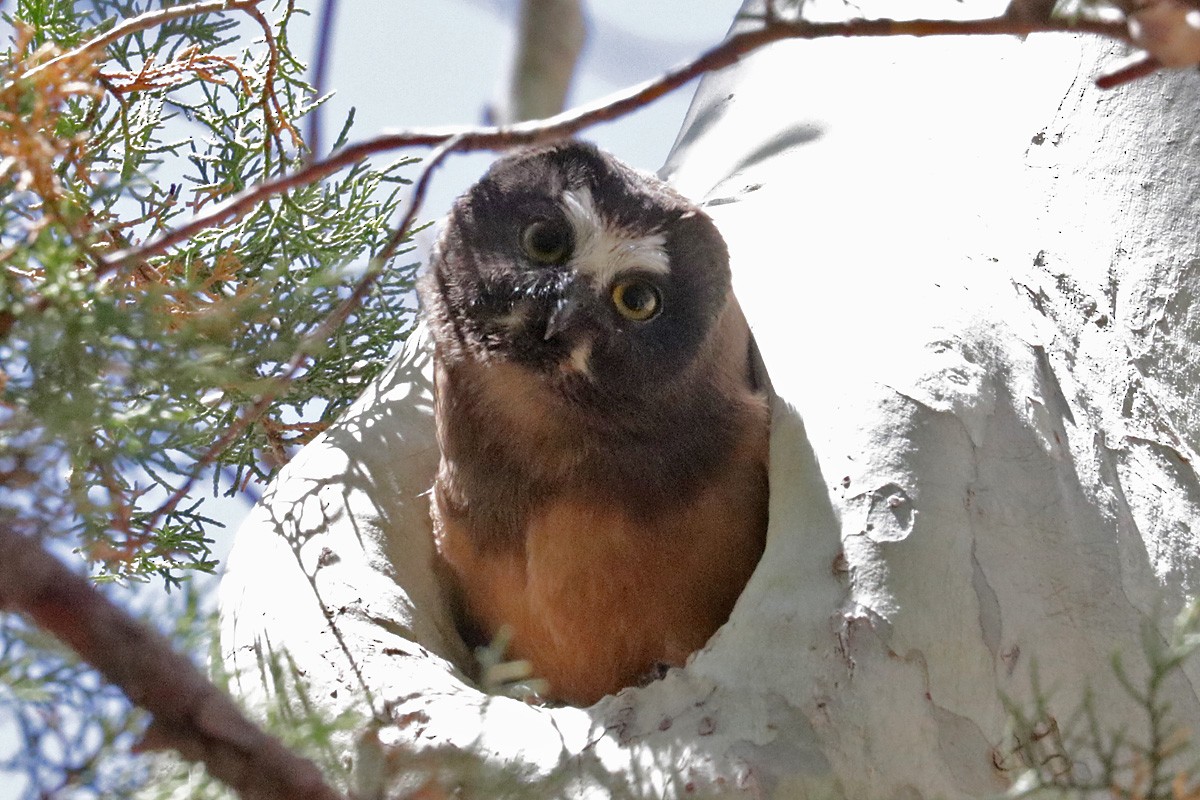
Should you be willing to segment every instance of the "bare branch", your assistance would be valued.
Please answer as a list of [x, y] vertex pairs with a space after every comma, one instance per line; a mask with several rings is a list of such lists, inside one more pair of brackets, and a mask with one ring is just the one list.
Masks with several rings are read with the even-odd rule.
[[[744, 56], [772, 42], [793, 38], [817, 38], [833, 36], [864, 36], [978, 34], [1021, 34], [1047, 29], [1048, 21], [1008, 16], [976, 21], [914, 20], [856, 20], [840, 23], [813, 23], [802, 21], [772, 21], [763, 28], [733, 35], [698, 58], [655, 79], [547, 119], [497, 127], [469, 127], [405, 131], [385, 134], [345, 148], [324, 161], [314, 162], [296, 172], [250, 188], [156, 240], [112, 255], [101, 263], [99, 271], [106, 274], [156, 255], [214, 225], [243, 216], [269, 197], [323, 178], [376, 153], [413, 146], [437, 146], [416, 183], [406, 214], [384, 251], [377, 255], [349, 296], [301, 343], [283, 371], [231, 427], [227, 428], [200, 458], [186, 481], [157, 509], [147, 528], [152, 529], [186, 497], [200, 476], [285, 391], [318, 348], [360, 304], [414, 223], [433, 170], [453, 151], [500, 150], [558, 140], [599, 122], [614, 119], [644, 106], [705, 73], [731, 65]], [[1125, 34], [1123, 25], [1081, 21], [1070, 23], [1070, 28], [1117, 37]]]
[[70, 571], [33, 538], [21, 535], [0, 521], [0, 610], [21, 612], [45, 631], [52, 633], [125, 693], [129, 700], [152, 714], [153, 721], [147, 736], [147, 745], [174, 749], [186, 759], [204, 763], [210, 773], [227, 784], [247, 800], [344, 800], [340, 794], [326, 784], [315, 764], [297, 756], [248, 720], [225, 694], [215, 686], [186, 658], [174, 651], [164, 637], [135, 620], [96, 589], [87, 579]]
[[[984, 20], [857, 20], [823, 23], [769, 17], [760, 28], [733, 35], [694, 60], [649, 81], [544, 120], [509, 125], [415, 130], [388, 133], [345, 148], [324, 161], [314, 162], [292, 174], [255, 185], [178, 228], [146, 244], [115, 253], [98, 264], [97, 274], [105, 275], [163, 252], [208, 228], [244, 216], [269, 197], [321, 179], [377, 153], [413, 146], [439, 146], [420, 177], [404, 221], [383, 253], [374, 258], [366, 274], [350, 295], [301, 344], [283, 372], [198, 460], [192, 473], [156, 512], [149, 529], [181, 502], [202, 472], [279, 397], [326, 338], [332, 334], [370, 291], [379, 273], [412, 226], [433, 168], [452, 151], [503, 150], [518, 146], [544, 143], [567, 137], [597, 123], [614, 119], [644, 106], [709, 71], [718, 70], [771, 43], [781, 40], [855, 36], [1019, 35], [1042, 31], [1082, 31], [1119, 38], [1127, 35], [1123, 24], [1080, 20], [1059, 21], [1007, 14]], [[66, 58], [98, 49], [127, 34], [184, 16], [229, 9], [245, 9], [265, 25], [255, 5], [262, 0], [210, 0], [141, 15], [61, 56]]]

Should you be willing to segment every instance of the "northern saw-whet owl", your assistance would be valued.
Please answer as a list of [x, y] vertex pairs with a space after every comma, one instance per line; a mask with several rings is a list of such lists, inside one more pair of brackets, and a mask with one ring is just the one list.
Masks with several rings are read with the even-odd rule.
[[436, 420], [441, 459], [431, 502], [436, 548], [451, 577], [468, 637], [486, 641], [505, 625], [512, 633], [509, 655], [531, 661], [534, 676], [548, 682], [548, 698], [582, 705], [645, 679], [667, 665], [680, 665], [725, 622], [762, 553], [767, 522], [768, 405], [752, 374], [750, 331], [732, 295], [727, 249], [713, 222], [701, 209], [656, 178], [633, 169], [588, 144], [570, 141], [503, 157], [455, 203], [418, 289], [434, 345]]

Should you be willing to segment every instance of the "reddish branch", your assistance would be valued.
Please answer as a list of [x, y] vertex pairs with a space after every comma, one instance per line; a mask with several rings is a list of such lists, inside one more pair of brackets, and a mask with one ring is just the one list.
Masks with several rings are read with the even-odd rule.
[[166, 638], [133, 619], [99, 592], [87, 579], [70, 571], [33, 539], [17, 533], [0, 522], [0, 610], [21, 612], [43, 630], [56, 636], [154, 718], [146, 738], [146, 747], [175, 749], [187, 759], [204, 763], [210, 773], [249, 800], [345, 800], [326, 784], [315, 764], [292, 753], [277, 740], [259, 729], [186, 658], [174, 652]]
[[567, 137], [593, 125], [621, 117], [648, 104], [705, 73], [725, 68], [764, 46], [781, 40], [850, 37], [966, 35], [1021, 35], [1051, 31], [1086, 32], [1121, 39], [1128, 37], [1124, 23], [1083, 20], [1039, 21], [1004, 16], [983, 20], [854, 20], [826, 23], [770, 19], [760, 28], [735, 34], [694, 60], [649, 81], [546, 119], [500, 127], [491, 126], [421, 129], [387, 133], [347, 147], [292, 174], [253, 186], [169, 233], [142, 246], [113, 254], [101, 264], [101, 271], [107, 273], [162, 253], [207, 228], [243, 217], [268, 198], [321, 179], [379, 153], [409, 147], [436, 146], [458, 136], [457, 151], [495, 151], [545, 143]]

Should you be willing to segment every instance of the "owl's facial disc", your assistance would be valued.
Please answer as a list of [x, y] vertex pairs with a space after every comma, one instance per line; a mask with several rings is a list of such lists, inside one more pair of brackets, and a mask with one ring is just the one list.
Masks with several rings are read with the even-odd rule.
[[[555, 213], [536, 217], [521, 226], [516, 240], [527, 265], [524, 278], [541, 289], [539, 302], [523, 302], [523, 298], [514, 298], [514, 310], [504, 317], [504, 325], [513, 333], [521, 329], [545, 343], [537, 359], [554, 373], [590, 376], [589, 361], [595, 344], [625, 334], [657, 317], [664, 307], [663, 294], [657, 283], [670, 272], [670, 260], [665, 248], [666, 238], [662, 232], [637, 233], [601, 215], [587, 186], [564, 190], [556, 200]], [[536, 294], [525, 289], [524, 300]], [[553, 356], [550, 365], [543, 359]]]
[[512, 155], [497, 162], [483, 179], [457, 201], [440, 246], [439, 263], [424, 288], [445, 340], [480, 361], [502, 360], [519, 364], [567, 390], [571, 396], [588, 396], [584, 381], [609, 398], [616, 392], [642, 396], [683, 376], [694, 362], [727, 300], [729, 277], [727, 249], [712, 221], [690, 202], [650, 176], [635, 171], [584, 142], [567, 142]]
[[560, 203], [564, 216], [560, 224], [538, 221], [527, 227], [522, 238], [524, 250], [533, 260], [538, 255], [554, 255], [552, 262], [565, 265], [570, 272], [569, 284], [558, 300], [547, 321], [545, 339], [549, 340], [567, 329], [569, 321], [586, 309], [615, 311], [625, 320], [636, 323], [649, 321], [662, 310], [662, 295], [652, 276], [665, 275], [670, 272], [670, 260], [665, 248], [666, 238], [662, 231], [637, 235], [614, 224], [599, 213], [589, 188], [580, 187], [562, 192]]

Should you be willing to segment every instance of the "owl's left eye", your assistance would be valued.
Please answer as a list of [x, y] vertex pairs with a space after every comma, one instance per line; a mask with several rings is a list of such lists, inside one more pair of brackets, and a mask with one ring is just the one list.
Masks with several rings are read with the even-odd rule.
[[537, 220], [524, 228], [521, 235], [521, 246], [526, 255], [536, 263], [546, 265], [563, 263], [569, 255], [572, 245], [572, 230], [565, 220], [550, 220]]
[[652, 284], [643, 280], [622, 280], [613, 285], [611, 294], [613, 303], [618, 312], [627, 319], [638, 322], [645, 322], [657, 315], [661, 309], [661, 296], [658, 289]]

